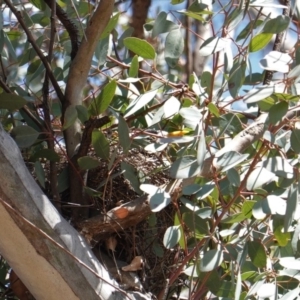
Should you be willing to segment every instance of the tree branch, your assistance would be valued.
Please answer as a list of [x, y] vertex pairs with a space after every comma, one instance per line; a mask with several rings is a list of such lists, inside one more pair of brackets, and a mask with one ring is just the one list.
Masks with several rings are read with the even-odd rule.
[[26, 34], [28, 41], [32, 46], [41, 60], [45, 68], [49, 75], [49, 77], [57, 95], [61, 102], [63, 102], [64, 98], [64, 96], [53, 73], [50, 65], [46, 57], [41, 50], [37, 45], [30, 31], [26, 25], [23, 19], [21, 12], [17, 10], [15, 6], [12, 4], [10, 0], [4, 0], [4, 1], [11, 10], [16, 17], [21, 26]]

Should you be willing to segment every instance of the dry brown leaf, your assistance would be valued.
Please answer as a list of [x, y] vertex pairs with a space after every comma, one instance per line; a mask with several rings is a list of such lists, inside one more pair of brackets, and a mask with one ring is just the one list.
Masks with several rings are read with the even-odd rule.
[[141, 256], [135, 256], [129, 265], [127, 266], [122, 267], [122, 270], [125, 271], [136, 271], [142, 269], [143, 263], [143, 257]]
[[114, 252], [117, 245], [117, 241], [115, 237], [113, 236], [112, 236], [108, 238], [105, 242], [107, 249], [108, 249]]

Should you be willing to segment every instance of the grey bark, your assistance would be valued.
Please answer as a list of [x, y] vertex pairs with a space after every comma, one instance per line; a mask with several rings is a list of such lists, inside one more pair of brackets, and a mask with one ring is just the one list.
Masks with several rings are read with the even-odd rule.
[[108, 272], [98, 261], [82, 236], [61, 216], [41, 190], [28, 171], [16, 144], [0, 125], [0, 173], [2, 177], [0, 183], [0, 252], [5, 258], [25, 285], [36, 299], [45, 299], [49, 300], [66, 299], [127, 299], [126, 293], [132, 299], [143, 299], [139, 293], [120, 290], [116, 281], [111, 278]]

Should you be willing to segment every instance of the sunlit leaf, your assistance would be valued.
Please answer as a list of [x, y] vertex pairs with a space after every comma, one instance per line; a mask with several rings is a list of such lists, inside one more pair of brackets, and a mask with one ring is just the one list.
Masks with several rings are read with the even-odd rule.
[[233, 151], [228, 151], [223, 154], [219, 155], [217, 154], [214, 160], [214, 165], [222, 168], [223, 172], [224, 171], [228, 170], [239, 164], [247, 159], [248, 155], [249, 154], [241, 154], [237, 152]]
[[210, 54], [216, 53], [224, 49], [228, 45], [229, 41], [229, 39], [216, 37], [212, 37], [210, 38], [209, 38], [204, 42], [200, 48], [199, 53], [200, 55], [205, 56], [212, 55]]
[[261, 187], [265, 184], [270, 182], [275, 178], [275, 174], [267, 170], [267, 169], [263, 167], [259, 167], [255, 169], [251, 172], [251, 173], [247, 180], [246, 186], [248, 190], [254, 190]]
[[109, 36], [112, 31], [116, 28], [120, 14], [121, 13], [117, 13], [115, 14], [110, 18], [109, 22], [106, 26], [101, 35], [100, 40], [105, 38]]
[[256, 202], [253, 206], [253, 215], [255, 218], [260, 220], [265, 218], [268, 215], [273, 215], [277, 214], [282, 215], [285, 213], [286, 207], [286, 201], [279, 197], [274, 195], [268, 195], [267, 197], [263, 199]]
[[153, 212], [157, 212], [161, 210], [167, 206], [171, 201], [171, 199], [170, 195], [161, 188], [155, 186], [150, 184], [142, 184], [141, 186], [140, 184], [140, 189], [145, 192], [150, 196], [149, 204], [152, 211]]
[[285, 73], [289, 72], [290, 67], [289, 66], [293, 61], [290, 55], [277, 51], [271, 51], [260, 60], [260, 65], [263, 69], [273, 71]]
[[154, 47], [151, 44], [144, 40], [138, 38], [132, 37], [127, 37], [129, 38], [125, 38], [123, 42], [126, 48], [127, 48], [134, 53], [144, 58], [145, 59], [155, 59], [156, 54], [155, 51]]
[[186, 156], [176, 160], [171, 166], [170, 171], [170, 176], [174, 178], [180, 179], [193, 177], [199, 173], [201, 169], [198, 164], [196, 158], [192, 156]]
[[175, 68], [177, 65], [178, 60], [184, 49], [184, 41], [180, 29], [176, 29], [169, 32], [166, 38], [165, 45], [165, 50], [164, 55], [165, 53], [165, 59], [170, 68]]
[[126, 118], [131, 115], [138, 111], [138, 110], [142, 108], [146, 105], [151, 101], [152, 101], [156, 94], [157, 94], [157, 89], [150, 91], [143, 94], [142, 94], [130, 103], [130, 104], [127, 108], [125, 113], [124, 118]]
[[249, 44], [249, 51], [251, 52], [255, 52], [260, 50], [267, 46], [268, 44], [271, 40], [273, 36], [273, 34], [271, 33], [261, 33], [252, 38]]
[[169, 98], [164, 104], [154, 115], [152, 121], [152, 125], [153, 125], [159, 122], [164, 119], [168, 119], [172, 117], [174, 117], [174, 115], [178, 113], [179, 110], [181, 105], [180, 101], [176, 98], [172, 96], [172, 97]]
[[273, 298], [275, 296], [276, 292], [276, 285], [273, 283], [266, 283], [261, 286], [260, 287], [257, 292], [257, 296], [263, 299], [268, 298]]
[[132, 77], [133, 78], [138, 76], [138, 72], [139, 66], [138, 56], [136, 54], [132, 59], [128, 73], [129, 77]]
[[170, 249], [174, 247], [179, 241], [181, 236], [180, 225], [176, 226], [172, 226], [168, 228], [167, 229], [164, 235], [163, 242], [164, 246], [168, 249]]
[[280, 265], [286, 268], [294, 270], [298, 270], [299, 273], [300, 267], [300, 261], [299, 257], [298, 259], [294, 257], [283, 257], [279, 259], [279, 261]]
[[223, 261], [223, 251], [215, 249], [212, 250], [208, 251], [207, 251], [201, 259], [200, 264], [200, 270], [203, 272], [209, 272], [217, 268]]
[[197, 149], [197, 162], [200, 168], [201, 168], [204, 161], [206, 152], [206, 143], [204, 134], [203, 130], [201, 130]]
[[295, 184], [293, 184], [289, 189], [288, 197], [285, 215], [284, 224], [284, 232], [288, 232], [289, 227], [290, 227], [294, 219], [294, 217], [298, 204], [298, 199], [299, 195], [298, 186]]
[[277, 157], [271, 157], [265, 160], [264, 160], [262, 164], [264, 168], [278, 176], [290, 179], [294, 177], [294, 171], [293, 166], [289, 163], [287, 159], [279, 156], [275, 156]]

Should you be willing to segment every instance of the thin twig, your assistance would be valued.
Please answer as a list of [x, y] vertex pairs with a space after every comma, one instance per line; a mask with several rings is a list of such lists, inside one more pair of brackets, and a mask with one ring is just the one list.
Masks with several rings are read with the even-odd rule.
[[10, 0], [3, 0], [10, 9], [17, 19], [26, 34], [28, 41], [32, 46], [41, 60], [45, 68], [48, 73], [49, 77], [57, 95], [61, 102], [63, 102], [64, 98], [64, 96], [60, 87], [53, 73], [50, 65], [47, 58], [43, 53], [40, 48], [36, 43], [29, 29], [26, 25], [22, 16], [21, 12], [15, 7]]

